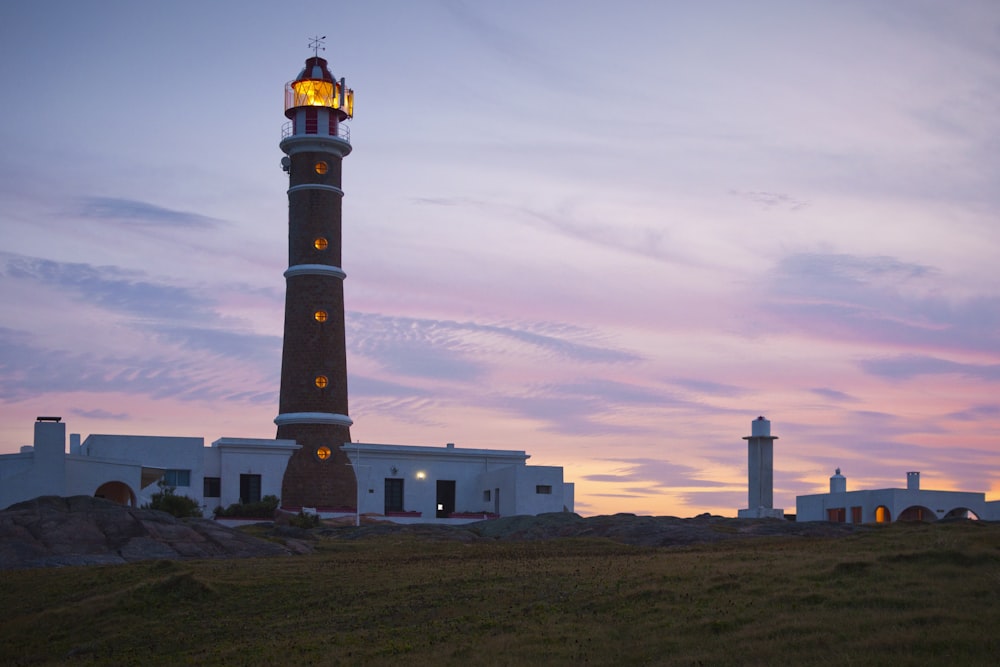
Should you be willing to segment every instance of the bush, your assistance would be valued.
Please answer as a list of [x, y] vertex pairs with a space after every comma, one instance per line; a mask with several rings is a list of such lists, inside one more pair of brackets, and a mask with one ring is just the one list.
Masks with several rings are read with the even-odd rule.
[[197, 501], [189, 497], [175, 494], [175, 489], [164, 484], [162, 480], [158, 484], [160, 491], [153, 494], [149, 503], [142, 505], [142, 509], [152, 509], [166, 512], [178, 518], [193, 517], [201, 517], [202, 513]]
[[232, 504], [224, 509], [220, 507], [215, 510], [215, 517], [236, 517], [259, 518], [272, 518], [279, 505], [279, 500], [277, 496], [272, 495], [268, 495], [263, 497], [261, 501], [252, 503], [238, 503]]

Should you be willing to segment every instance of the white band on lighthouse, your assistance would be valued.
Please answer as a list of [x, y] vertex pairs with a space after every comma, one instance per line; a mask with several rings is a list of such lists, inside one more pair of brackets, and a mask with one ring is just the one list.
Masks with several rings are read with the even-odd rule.
[[324, 275], [338, 278], [342, 280], [346, 279], [346, 273], [339, 267], [329, 265], [317, 264], [302, 264], [289, 267], [283, 274], [286, 278], [304, 275]]
[[324, 190], [333, 192], [342, 197], [344, 196], [344, 191], [340, 188], [335, 186], [324, 184], [310, 183], [312, 184], [302, 184], [290, 187], [287, 191], [288, 194], [301, 190]]
[[286, 413], [280, 414], [273, 420], [276, 425], [280, 426], [290, 424], [330, 424], [350, 427], [354, 421], [346, 415], [333, 413], [311, 412], [299, 412], [297, 413]]

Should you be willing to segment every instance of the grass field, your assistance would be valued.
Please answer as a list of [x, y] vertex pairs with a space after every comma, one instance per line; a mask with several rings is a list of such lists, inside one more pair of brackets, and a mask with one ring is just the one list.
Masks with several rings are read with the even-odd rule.
[[434, 542], [385, 537], [362, 540], [324, 539], [313, 555], [270, 559], [147, 563], [127, 565], [0, 572], [0, 663], [17, 665], [156, 664], [294, 665], [298, 664], [525, 665], [546, 664], [809, 665], [1000, 665], [1000, 525], [976, 522], [886, 526], [835, 539], [752, 539], [678, 549], [636, 548], [606, 541], [570, 540], [524, 543]]

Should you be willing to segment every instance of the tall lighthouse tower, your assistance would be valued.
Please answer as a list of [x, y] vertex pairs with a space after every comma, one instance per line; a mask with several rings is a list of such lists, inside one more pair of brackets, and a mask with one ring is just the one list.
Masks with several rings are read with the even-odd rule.
[[283, 128], [280, 149], [286, 154], [281, 163], [289, 176], [288, 203], [289, 268], [285, 271], [286, 291], [283, 346], [277, 438], [296, 440], [301, 447], [289, 460], [283, 480], [282, 499], [283, 505], [353, 509], [356, 503], [356, 481], [341, 445], [350, 442], [348, 407], [343, 281], [346, 275], [341, 266], [342, 159], [350, 153], [349, 128], [343, 123], [353, 116], [354, 93], [332, 75], [325, 59], [318, 56], [322, 39], [312, 41], [313, 53], [298, 76], [285, 86], [285, 114], [289, 121]]

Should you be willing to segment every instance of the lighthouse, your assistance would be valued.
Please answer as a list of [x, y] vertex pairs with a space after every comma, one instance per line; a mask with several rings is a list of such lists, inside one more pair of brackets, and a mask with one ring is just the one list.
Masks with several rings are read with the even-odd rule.
[[771, 422], [760, 415], [751, 425], [751, 435], [742, 438], [747, 441], [748, 455], [748, 508], [738, 510], [738, 517], [743, 518], [784, 518], [783, 509], [774, 509], [773, 504], [773, 441], [779, 438], [771, 435]]
[[325, 59], [318, 56], [321, 38], [309, 45], [315, 50], [297, 77], [285, 85], [284, 112], [288, 120], [282, 130], [281, 149], [285, 154], [280, 163], [288, 176], [288, 268], [284, 273], [286, 289], [279, 409], [276, 419], [277, 438], [294, 440], [301, 446], [288, 462], [282, 485], [282, 505], [345, 509], [356, 507], [356, 479], [341, 445], [351, 442], [348, 403], [343, 280], [341, 237], [343, 190], [341, 180], [342, 161], [352, 150], [347, 122], [353, 115], [354, 93], [332, 74]]

